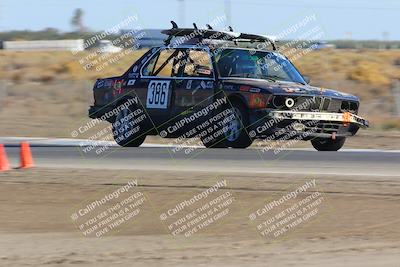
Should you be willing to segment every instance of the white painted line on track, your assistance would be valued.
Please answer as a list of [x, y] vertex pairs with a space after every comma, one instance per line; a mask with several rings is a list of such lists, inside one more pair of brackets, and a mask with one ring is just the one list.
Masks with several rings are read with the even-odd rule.
[[[0, 143], [7, 145], [18, 145], [19, 142], [26, 141], [31, 143], [31, 145], [38, 146], [73, 146], [82, 147], [94, 145], [97, 146], [120, 147], [113, 141], [93, 141], [86, 139], [55, 138], [33, 137], [0, 137]], [[400, 150], [369, 149], [355, 149], [352, 148], [348, 149], [342, 149], [337, 152], [342, 153], [351, 152], [366, 153], [374, 152], [381, 153], [400, 153]], [[171, 144], [149, 143], [145, 143], [140, 147], [151, 148], [172, 148], [179, 146]], [[287, 149], [283, 149], [282, 151], [315, 151], [315, 149], [309, 148], [291, 148]], [[206, 148], [203, 146], [183, 146], [183, 148]], [[254, 147], [250, 149], [262, 149]]]

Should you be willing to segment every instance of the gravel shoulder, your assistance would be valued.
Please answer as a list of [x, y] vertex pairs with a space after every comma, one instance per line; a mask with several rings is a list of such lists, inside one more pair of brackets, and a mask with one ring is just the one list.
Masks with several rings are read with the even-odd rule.
[[[0, 266], [108, 266], [118, 264], [122, 266], [244, 266], [351, 266], [397, 266], [400, 261], [400, 230], [399, 221], [400, 199], [398, 178], [383, 177], [344, 177], [256, 174], [245, 174], [194, 172], [121, 171], [66, 169], [49, 169], [40, 168], [31, 170], [18, 170], [0, 173], [0, 209], [2, 213], [0, 224]], [[138, 181], [132, 192], [141, 192], [147, 199], [140, 208], [140, 213], [98, 238], [93, 235], [85, 236], [79, 228], [81, 221], [72, 219], [70, 215], [133, 181]], [[181, 234], [174, 235], [169, 228], [176, 220], [222, 194], [235, 198], [227, 214], [188, 237]], [[266, 218], [292, 207], [301, 200], [316, 193], [324, 199], [317, 207], [317, 213], [279, 236], [263, 236], [257, 228]], [[302, 186], [315, 180], [315, 185], [270, 211], [270, 216], [250, 220], [249, 215]], [[223, 180], [227, 184], [192, 206], [188, 205], [176, 215], [161, 220], [160, 215], [217, 184]], [[113, 207], [120, 200], [114, 199], [100, 207], [106, 209]], [[101, 210], [92, 210], [92, 214]]]

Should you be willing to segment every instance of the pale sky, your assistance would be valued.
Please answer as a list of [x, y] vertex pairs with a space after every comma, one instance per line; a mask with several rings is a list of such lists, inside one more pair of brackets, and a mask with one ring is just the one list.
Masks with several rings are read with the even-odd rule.
[[[186, 22], [184, 26], [190, 26], [194, 21], [199, 25], [204, 25], [214, 18], [225, 15], [227, 0], [141, 0], [116, 0], [110, 1], [90, 0], [0, 0], [0, 31], [31, 29], [29, 30], [37, 30], [49, 27], [57, 28], [63, 31], [72, 31], [70, 20], [76, 8], [82, 8], [84, 12], [84, 23], [89, 29], [100, 31], [112, 27], [128, 16], [138, 16], [138, 20], [135, 26], [146, 28], [170, 28], [169, 20], [174, 20], [182, 27], [182, 19]], [[400, 40], [399, 16], [400, 12], [400, 0], [383, 0], [377, 1], [355, 0], [287, 0], [283, 3], [276, 0], [230, 0], [232, 25], [236, 31], [275, 35], [282, 31], [303, 18], [312, 14], [316, 14], [316, 20], [312, 25], [317, 25], [323, 29], [324, 35], [323, 39], [346, 39], [350, 37], [353, 39]], [[180, 10], [184, 10], [184, 16], [180, 15]]]

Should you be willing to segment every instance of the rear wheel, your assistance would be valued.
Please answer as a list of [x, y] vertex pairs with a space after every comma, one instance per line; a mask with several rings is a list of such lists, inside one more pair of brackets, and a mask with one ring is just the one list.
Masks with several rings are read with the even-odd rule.
[[339, 138], [335, 140], [334, 140], [327, 138], [314, 138], [316, 139], [312, 139], [311, 142], [314, 148], [319, 151], [337, 151], [342, 148], [345, 142], [346, 138]]
[[118, 145], [125, 147], [139, 147], [144, 141], [147, 135], [141, 134], [141, 127], [140, 123], [135, 125], [134, 119], [135, 119], [132, 112], [130, 108], [126, 107], [121, 109], [118, 114], [113, 124], [113, 135], [114, 139]]

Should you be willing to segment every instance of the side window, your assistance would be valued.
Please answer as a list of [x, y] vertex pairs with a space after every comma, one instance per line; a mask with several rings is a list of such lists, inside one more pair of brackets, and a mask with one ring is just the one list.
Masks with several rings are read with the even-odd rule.
[[183, 74], [184, 77], [205, 77], [209, 78], [213, 77], [212, 66], [209, 55], [207, 51], [199, 50], [188, 50], [186, 51], [187, 55], [186, 62]]
[[151, 59], [143, 69], [142, 74], [145, 76], [151, 76], [152, 73], [154, 68], [155, 62], [156, 62], [158, 58], [159, 52], [158, 55], [157, 55], [152, 58]]
[[174, 49], [165, 49], [158, 52], [158, 54], [153, 57], [147, 64], [143, 69], [142, 75], [146, 76], [169, 77], [174, 77], [178, 75], [179, 68], [179, 64], [177, 59], [182, 52], [178, 50]]

